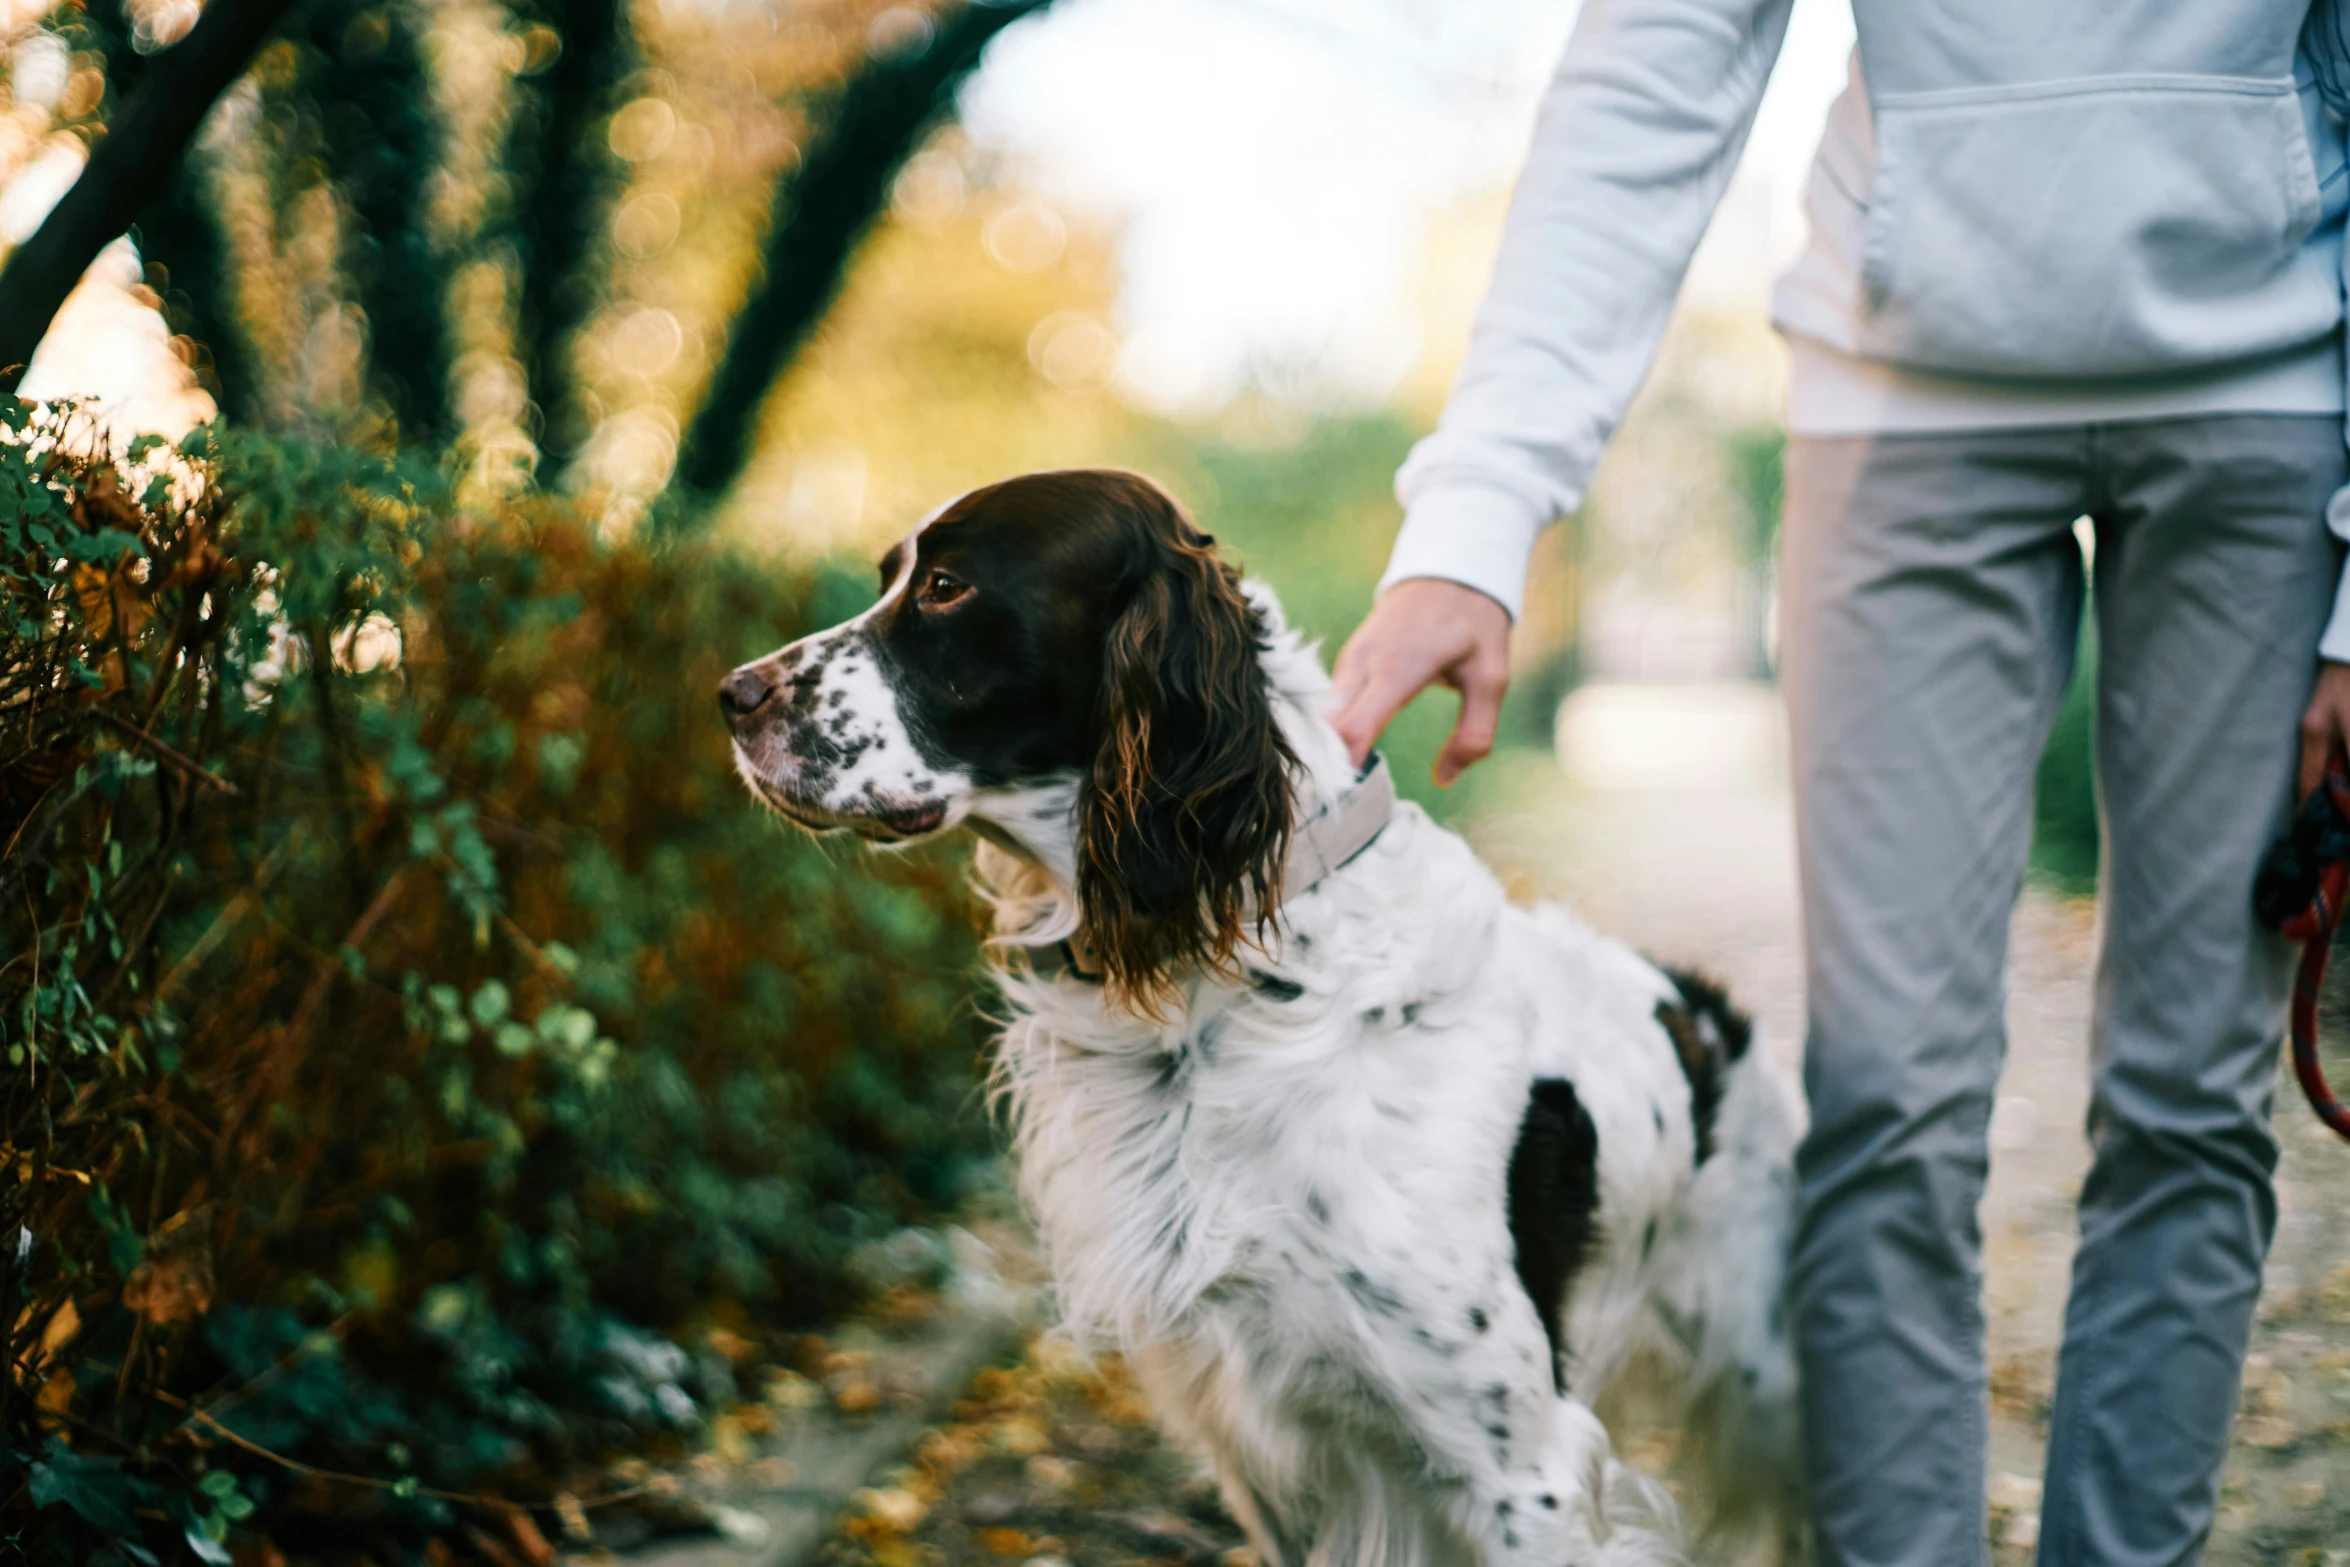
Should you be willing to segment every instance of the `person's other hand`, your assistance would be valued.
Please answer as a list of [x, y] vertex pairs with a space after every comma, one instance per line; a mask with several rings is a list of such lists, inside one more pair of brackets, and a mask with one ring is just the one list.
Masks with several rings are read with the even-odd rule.
[[[1509, 615], [1499, 602], [1478, 590], [1442, 579], [1416, 578], [1398, 583], [1383, 594], [1335, 660], [1332, 720], [1359, 768], [1393, 716], [1421, 690], [1439, 682], [1461, 693], [1461, 712], [1433, 771], [1437, 784], [1446, 786], [1492, 750], [1508, 676]], [[2344, 711], [2350, 714], [2350, 688], [2346, 688]]]
[[2301, 755], [2296, 803], [2309, 795], [2322, 782], [2328, 760], [2336, 747], [2350, 744], [2350, 664], [2322, 661], [2315, 688], [2301, 721]]

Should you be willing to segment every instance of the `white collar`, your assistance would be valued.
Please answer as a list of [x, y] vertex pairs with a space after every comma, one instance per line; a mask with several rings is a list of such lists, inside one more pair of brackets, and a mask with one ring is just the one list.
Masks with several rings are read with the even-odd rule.
[[[1307, 894], [1371, 845], [1392, 819], [1398, 798], [1391, 771], [1382, 755], [1375, 753], [1348, 791], [1327, 803], [1291, 836], [1280, 885], [1284, 904]], [[1050, 946], [1024, 949], [1033, 972], [1047, 977], [1065, 973], [1092, 984], [1102, 980], [1092, 943], [1081, 928], [1066, 941]], [[1243, 923], [1255, 924], [1258, 914], [1252, 899]]]

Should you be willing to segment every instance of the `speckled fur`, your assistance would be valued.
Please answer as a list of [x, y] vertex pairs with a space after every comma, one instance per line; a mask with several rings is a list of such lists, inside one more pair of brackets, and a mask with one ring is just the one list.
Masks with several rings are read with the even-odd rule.
[[[1677, 993], [1660, 970], [1556, 908], [1518, 909], [1461, 840], [1407, 804], [1368, 852], [1283, 910], [1283, 932], [1243, 985], [1196, 980], [1163, 1026], [1108, 1010], [1098, 988], [1008, 959], [999, 976], [1008, 1015], [995, 1078], [1015, 1131], [1021, 1187], [1045, 1237], [1067, 1326], [1087, 1341], [1127, 1352], [1168, 1427], [1203, 1456], [1268, 1564], [1291, 1567], [1644, 1562], [1676, 1557], [1671, 1509], [1656, 1488], [1617, 1462], [1590, 1405], [1644, 1349], [1680, 1365], [1693, 1403], [1724, 1428], [1715, 1445], [1774, 1496], [1792, 1459], [1793, 1373], [1778, 1311], [1792, 1124], [1786, 1095], [1751, 1050], [1730, 1074], [1713, 1157], [1697, 1166], [1689, 1087], [1655, 1011]], [[1535, 1076], [1569, 1079], [1600, 1132], [1599, 1243], [1569, 1292], [1567, 1396], [1556, 1395], [1540, 1320], [1517, 1280], [1502, 1195], [1510, 1151]], [[1005, 948], [1066, 934], [1071, 919], [1051, 796], [1003, 823], [1028, 853], [982, 849]], [[1311, 791], [1327, 798], [1352, 775], [1336, 735], [1320, 720], [1327, 684], [1313, 655], [1283, 636], [1266, 662]]]
[[842, 829], [885, 840], [893, 836], [878, 818], [968, 796], [973, 782], [966, 774], [925, 756], [890, 687], [886, 667], [873, 633], [876, 623], [908, 591], [914, 558], [909, 550], [902, 568], [872, 609], [834, 628], [800, 640], [770, 656], [780, 700], [777, 718], [752, 735], [736, 734], [733, 753], [738, 774], [753, 793], [777, 812], [816, 831]]
[[[1045, 1241], [1067, 1330], [1130, 1358], [1165, 1426], [1210, 1468], [1267, 1567], [1618, 1567], [1680, 1559], [1679, 1524], [1661, 1487], [1619, 1462], [1591, 1405], [1644, 1352], [1677, 1367], [1728, 1485], [1781, 1501], [1793, 1460], [1793, 1371], [1779, 1311], [1793, 1121], [1788, 1096], [1751, 1049], [1726, 1075], [1710, 1159], [1698, 1162], [1689, 1083], [1657, 1012], [1678, 995], [1666, 974], [1558, 907], [1514, 907], [1464, 842], [1406, 803], [1367, 851], [1283, 908], [1280, 930], [1232, 982], [1196, 975], [1162, 1023], [1114, 1008], [1099, 986], [1021, 955], [1075, 930], [1071, 778], [961, 793], [941, 775], [950, 819], [981, 830], [979, 874], [995, 908], [1004, 1029], [993, 1082], [1014, 1134], [1021, 1190]], [[1504, 1198], [1510, 1154], [1536, 1077], [1567, 1079], [1599, 1134], [1597, 1238], [1568, 1290], [1562, 1395], [1537, 1309], [1519, 1282]], [[1263, 663], [1300, 770], [1301, 818], [1343, 789], [1354, 773], [1323, 713], [1329, 688], [1316, 657], [1285, 631], [1269, 592], [1250, 586], [1275, 633]]]

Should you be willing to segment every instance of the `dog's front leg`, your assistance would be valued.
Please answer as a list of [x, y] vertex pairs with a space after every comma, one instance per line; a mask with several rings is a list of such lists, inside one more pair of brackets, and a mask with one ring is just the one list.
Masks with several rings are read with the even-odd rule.
[[1237, 1337], [1205, 1330], [1198, 1338], [1145, 1345], [1129, 1352], [1129, 1362], [1155, 1414], [1178, 1445], [1190, 1451], [1214, 1478], [1228, 1512], [1247, 1536], [1261, 1567], [1308, 1567], [1307, 1543], [1296, 1536], [1297, 1521], [1286, 1516], [1275, 1496], [1297, 1497], [1306, 1487], [1307, 1460], [1300, 1431], [1279, 1416], [1265, 1379], [1247, 1373]]
[[1615, 1463], [1605, 1428], [1582, 1403], [1555, 1390], [1548, 1340], [1523, 1293], [1512, 1290], [1491, 1306], [1479, 1305], [1465, 1314], [1466, 1333], [1444, 1334], [1428, 1323], [1403, 1323], [1405, 1337], [1389, 1360], [1408, 1369], [1400, 1400], [1434, 1477], [1455, 1482], [1444, 1487], [1459, 1533], [1475, 1544], [1482, 1567], [1612, 1567], [1677, 1561], [1667, 1503], [1644, 1481]]
[[1303, 1547], [1288, 1537], [1267, 1499], [1260, 1495], [1236, 1466], [1228, 1463], [1215, 1464], [1219, 1493], [1233, 1519], [1241, 1527], [1257, 1557], [1258, 1567], [1306, 1567], [1307, 1557]]

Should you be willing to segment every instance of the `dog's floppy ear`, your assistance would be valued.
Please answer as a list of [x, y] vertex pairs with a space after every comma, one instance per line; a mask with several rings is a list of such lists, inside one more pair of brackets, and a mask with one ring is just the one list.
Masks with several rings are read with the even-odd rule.
[[1264, 626], [1233, 571], [1165, 494], [1139, 482], [1120, 507], [1140, 533], [1138, 570], [1106, 633], [1093, 762], [1078, 799], [1078, 888], [1084, 929], [1114, 999], [1150, 1015], [1160, 1011], [1177, 970], [1195, 965], [1229, 973], [1237, 947], [1274, 915], [1292, 824], [1291, 775], [1296, 762], [1276, 722], [1259, 656]]

